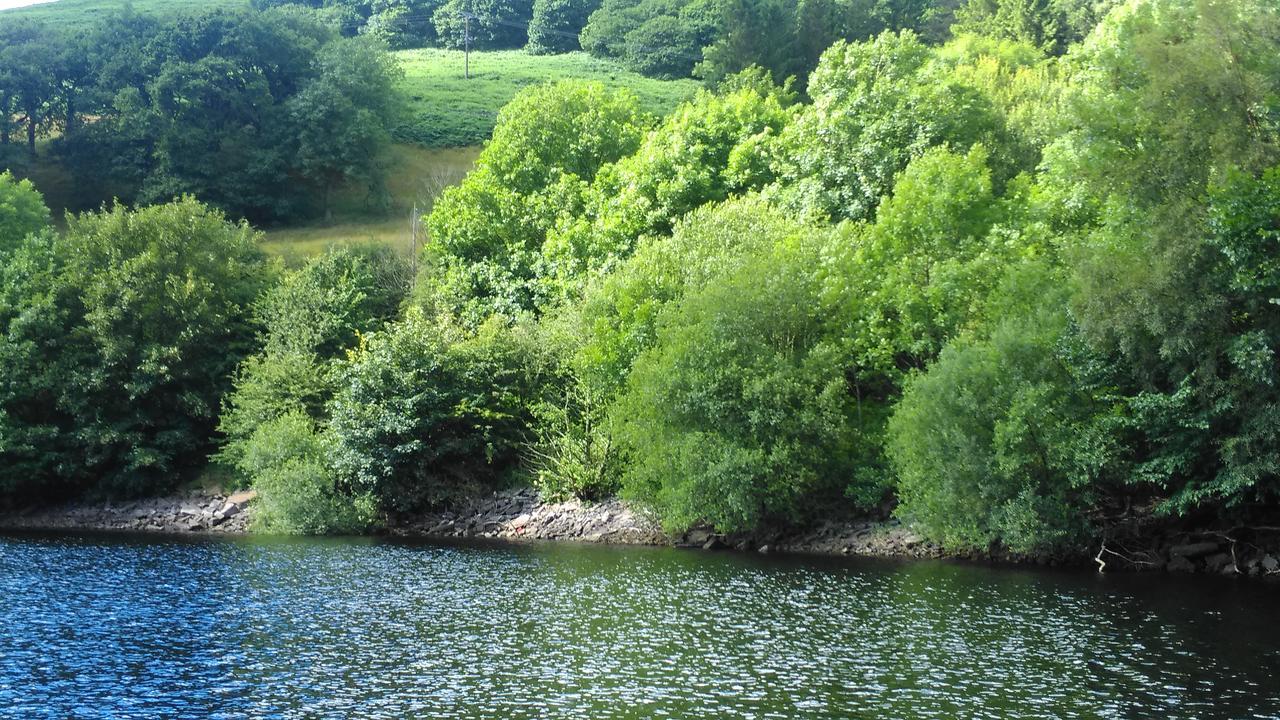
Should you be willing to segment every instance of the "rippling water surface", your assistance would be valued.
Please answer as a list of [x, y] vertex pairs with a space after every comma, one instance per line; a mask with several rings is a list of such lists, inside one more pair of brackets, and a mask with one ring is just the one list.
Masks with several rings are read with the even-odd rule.
[[191, 540], [110, 536], [0, 536], [0, 716], [17, 718], [250, 717], [595, 718], [1280, 718], [1280, 589], [1218, 580], [1039, 572], [936, 563], [869, 563], [679, 551], [567, 546], [439, 546], [367, 541]]

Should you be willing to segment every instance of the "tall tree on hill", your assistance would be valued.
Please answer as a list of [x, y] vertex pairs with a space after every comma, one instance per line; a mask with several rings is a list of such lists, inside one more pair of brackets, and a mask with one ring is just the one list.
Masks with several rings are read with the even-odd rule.
[[17, 115], [17, 123], [25, 129], [29, 154], [36, 154], [36, 138], [48, 119], [57, 85], [57, 70], [60, 51], [58, 36], [37, 23], [25, 19], [0, 25], [0, 69], [0, 83], [6, 84], [0, 94], [7, 94]]
[[315, 62], [321, 73], [289, 100], [287, 106], [291, 124], [296, 127], [296, 163], [303, 177], [321, 189], [325, 218], [331, 220], [331, 199], [334, 188], [343, 183], [358, 180], [370, 185], [371, 196], [380, 194], [376, 181], [380, 178], [379, 167], [390, 138], [388, 129], [401, 108], [393, 85], [401, 73], [392, 58], [367, 39], [355, 38], [333, 43], [322, 51]]

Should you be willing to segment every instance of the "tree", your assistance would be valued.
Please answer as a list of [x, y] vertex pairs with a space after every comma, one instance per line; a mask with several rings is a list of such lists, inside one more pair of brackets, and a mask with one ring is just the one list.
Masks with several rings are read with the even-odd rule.
[[[896, 34], [887, 32], [866, 43], [838, 43], [828, 50], [810, 78], [809, 91], [813, 101], [783, 136], [778, 167], [781, 188], [791, 205], [801, 211], [838, 220], [871, 218], [881, 198], [892, 189], [895, 176], [913, 159], [931, 147], [946, 144], [965, 149], [978, 142], [993, 148], [1005, 148], [1003, 122], [989, 101], [975, 89], [947, 77], [931, 64], [934, 52], [909, 31]], [[1008, 176], [1008, 168], [998, 167], [1000, 179]]]
[[361, 32], [382, 41], [392, 48], [399, 49], [425, 46], [437, 40], [436, 28], [432, 23], [432, 15], [442, 3], [438, 0], [376, 0], [370, 4], [370, 14], [366, 23]]
[[16, 497], [49, 498], [88, 488], [106, 494], [134, 495], [162, 490], [181, 480], [183, 472], [204, 461], [219, 406], [233, 369], [255, 344], [247, 310], [266, 283], [265, 265], [250, 228], [229, 224], [222, 215], [188, 197], [171, 204], [135, 211], [120, 208], [72, 217], [65, 236], [35, 236], [21, 246], [5, 269], [0, 315], [3, 391], [0, 395], [0, 452], [4, 486]]
[[747, 72], [722, 84], [717, 93], [704, 92], [681, 106], [646, 136], [636, 153], [602, 169], [585, 197], [582, 213], [565, 216], [548, 238], [543, 251], [544, 261], [554, 269], [552, 285], [562, 297], [573, 297], [581, 291], [581, 279], [612, 268], [632, 253], [638, 239], [647, 234], [668, 234], [680, 218], [697, 207], [759, 188], [772, 179], [763, 147], [792, 120], [792, 95], [786, 87], [776, 87], [766, 73]]
[[661, 318], [655, 345], [640, 355], [613, 412], [630, 460], [623, 477], [625, 493], [655, 507], [667, 528], [679, 531], [704, 520], [722, 531], [749, 530], [769, 521], [802, 521], [841, 502], [846, 488], [863, 502], [878, 500], [883, 486], [853, 482], [860, 458], [859, 414], [846, 386], [837, 310], [823, 300], [820, 267], [823, 233], [799, 236], [754, 255], [736, 270], [711, 281], [706, 288], [685, 297]]
[[0, 172], [0, 253], [14, 249], [27, 237], [49, 227], [50, 215], [41, 195], [29, 180], [16, 180], [9, 171]]
[[[16, 122], [25, 129], [28, 152], [32, 157], [36, 155], [36, 139], [51, 117], [57, 93], [59, 60], [62, 50], [62, 36], [33, 21], [19, 19], [14, 21], [0, 22], [0, 74], [0, 98], [20, 114]], [[8, 125], [11, 121], [9, 114], [4, 120], [6, 139]]]
[[[236, 371], [233, 391], [224, 398], [218, 429], [224, 439], [217, 457], [221, 462], [238, 467], [258, 427], [292, 412], [303, 412], [321, 427], [327, 420], [327, 404], [337, 389], [332, 363], [358, 344], [361, 335], [377, 331], [397, 314], [405, 292], [399, 260], [386, 249], [332, 249], [285, 276], [254, 303], [253, 314], [257, 325], [263, 329], [262, 350], [244, 360]], [[253, 484], [257, 478], [248, 474], [242, 478]]]
[[371, 493], [385, 512], [404, 512], [429, 506], [502, 482], [520, 469], [520, 451], [531, 421], [529, 406], [536, 396], [542, 365], [538, 349], [498, 321], [487, 324], [471, 337], [448, 324], [434, 321], [413, 307], [400, 322], [373, 336], [342, 366], [341, 388], [330, 405], [335, 467], [357, 493]]
[[424, 284], [436, 294], [434, 301], [444, 309], [461, 314], [469, 325], [477, 325], [492, 313], [512, 315], [539, 307], [543, 293], [535, 280], [544, 271], [536, 259], [557, 216], [581, 203], [573, 199], [596, 175], [600, 167], [632, 153], [639, 145], [643, 122], [635, 96], [628, 92], [610, 92], [598, 83], [567, 81], [524, 89], [501, 111], [492, 139], [478, 158], [475, 170], [458, 186], [448, 189], [436, 203], [428, 222], [433, 240], [429, 267], [436, 281]]
[[796, 65], [794, 56], [797, 40], [791, 3], [781, 0], [731, 0], [721, 4], [721, 15], [715, 41], [702, 49], [702, 61], [694, 68], [694, 73], [713, 85], [752, 66], [764, 67], [776, 78], [782, 79], [808, 70]]
[[600, 7], [600, 0], [534, 0], [529, 28], [528, 51], [535, 54], [550, 54], [570, 52], [581, 49], [578, 37], [586, 23], [590, 14]]
[[297, 147], [295, 163], [301, 175], [320, 189], [325, 217], [332, 220], [331, 194], [340, 184], [361, 181], [374, 190], [380, 187], [385, 152], [390, 143], [389, 129], [401, 111], [400, 98], [394, 87], [402, 73], [393, 58], [365, 39], [343, 39], [326, 45], [316, 58], [317, 76], [288, 100], [286, 108], [292, 124], [299, 129], [293, 137]]
[[[474, 49], [499, 49], [524, 47], [528, 41], [528, 26], [532, 19], [533, 0], [447, 0], [433, 14], [432, 19], [438, 38], [447, 48], [464, 48], [469, 26], [470, 47]], [[467, 15], [471, 16], [470, 24], [467, 23]]]
[[948, 547], [986, 549], [996, 544], [1022, 554], [1075, 549], [1091, 529], [1086, 517], [1102, 480], [1095, 471], [1118, 451], [1098, 429], [1105, 426], [1106, 404], [1095, 400], [1064, 347], [1071, 343], [1071, 325], [1062, 308], [1066, 301], [1065, 286], [1048, 266], [1021, 267], [1011, 274], [998, 302], [1002, 307], [993, 326], [978, 334], [962, 336], [947, 346], [936, 363], [911, 381], [889, 424], [889, 454], [896, 472], [900, 505], [896, 512], [926, 535]]

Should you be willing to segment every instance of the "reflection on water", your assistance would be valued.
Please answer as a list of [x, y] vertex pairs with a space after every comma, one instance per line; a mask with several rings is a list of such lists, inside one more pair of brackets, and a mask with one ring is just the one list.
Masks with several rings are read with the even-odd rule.
[[15, 536], [0, 539], [0, 717], [34, 717], [741, 718], [1280, 718], [1280, 633], [1275, 622], [1280, 589], [1211, 579], [1119, 576], [983, 568], [943, 563], [878, 563], [560, 545], [510, 546], [415, 545], [359, 540], [188, 540], [105, 536]]

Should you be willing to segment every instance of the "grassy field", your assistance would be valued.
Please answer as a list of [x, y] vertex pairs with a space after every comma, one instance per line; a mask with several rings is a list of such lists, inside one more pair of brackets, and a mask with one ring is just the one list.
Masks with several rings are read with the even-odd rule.
[[470, 61], [471, 79], [464, 78], [464, 54], [459, 50], [419, 49], [396, 52], [405, 70], [402, 86], [409, 102], [412, 120], [397, 132], [402, 140], [430, 147], [460, 147], [480, 144], [490, 136], [499, 110], [522, 88], [533, 84], [564, 79], [579, 79], [599, 81], [613, 89], [627, 88], [635, 92], [646, 110], [657, 115], [666, 114], [682, 101], [692, 96], [700, 85], [694, 80], [665, 81], [649, 78], [625, 70], [612, 61], [595, 58], [585, 53], [545, 56], [531, 55], [521, 50], [472, 52]]
[[130, 5], [138, 13], [166, 17], [176, 15], [184, 11], [225, 7], [247, 7], [247, 0], [140, 0], [57, 0], [57, 1], [0, 11], [0, 18], [25, 17], [64, 27], [91, 23], [101, 17]]
[[415, 206], [422, 212], [429, 211], [435, 198], [445, 188], [460, 181], [474, 164], [480, 148], [456, 148], [430, 149], [412, 145], [397, 145], [393, 149], [394, 164], [388, 173], [387, 186], [392, 199], [392, 207], [389, 213], [373, 212], [366, 209], [364, 192], [354, 188], [347, 189], [336, 197], [334, 223], [316, 224], [268, 230], [264, 247], [268, 252], [292, 261], [316, 254], [333, 245], [376, 243], [389, 245], [407, 254], [411, 252], [410, 215]]

